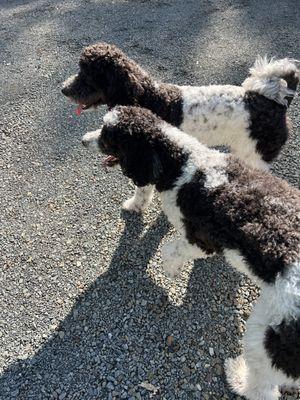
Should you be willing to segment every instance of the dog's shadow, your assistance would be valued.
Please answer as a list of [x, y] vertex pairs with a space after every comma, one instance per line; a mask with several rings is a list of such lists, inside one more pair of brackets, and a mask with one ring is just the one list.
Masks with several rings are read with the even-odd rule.
[[[180, 281], [170, 284], [170, 294], [174, 286], [181, 297], [181, 302], [167, 292], [167, 288], [150, 278], [147, 269], [149, 261], [156, 252], [162, 237], [168, 232], [169, 225], [162, 213], [142, 236], [144, 225], [141, 217], [124, 213], [126, 225], [107, 271], [98, 278], [77, 300], [69, 315], [61, 322], [57, 332], [48, 340], [32, 358], [15, 362], [6, 369], [0, 379], [0, 398], [10, 399], [13, 392], [17, 399], [32, 399], [35, 393], [41, 393], [40, 399], [81, 399], [136, 398], [197, 399], [204, 390], [212, 398], [222, 391], [229, 398], [235, 398], [227, 389], [222, 368], [223, 359], [237, 350], [236, 316], [231, 311], [235, 282], [230, 276], [233, 272], [219, 267], [217, 259], [206, 262], [197, 261], [187, 288], [182, 287]], [[231, 319], [232, 331], [220, 331], [225, 318]], [[151, 268], [159, 268], [152, 260]], [[145, 381], [153, 386], [143, 387]]]

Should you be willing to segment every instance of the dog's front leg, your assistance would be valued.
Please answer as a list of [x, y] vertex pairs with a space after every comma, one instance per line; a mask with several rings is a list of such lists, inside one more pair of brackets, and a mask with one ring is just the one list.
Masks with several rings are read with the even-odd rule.
[[134, 196], [127, 200], [123, 203], [123, 209], [130, 211], [138, 212], [139, 213], [145, 210], [152, 200], [154, 191], [154, 186], [150, 185], [143, 187], [136, 187]]
[[162, 248], [161, 252], [163, 261], [163, 267], [166, 274], [172, 279], [177, 276], [183, 264], [192, 259], [203, 258], [207, 258], [208, 255], [200, 249], [197, 245], [191, 244], [184, 238], [181, 238], [165, 244]]

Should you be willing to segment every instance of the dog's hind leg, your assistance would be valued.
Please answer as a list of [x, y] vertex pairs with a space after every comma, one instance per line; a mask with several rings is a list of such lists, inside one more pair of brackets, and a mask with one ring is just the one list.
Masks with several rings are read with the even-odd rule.
[[278, 378], [272, 366], [269, 358], [264, 347], [265, 333], [268, 326], [269, 318], [265, 309], [263, 300], [260, 298], [254, 309], [254, 310], [247, 323], [247, 329], [244, 340], [244, 353], [235, 359], [228, 359], [225, 363], [225, 368], [228, 384], [236, 394], [243, 396], [249, 400], [279, 400], [280, 394], [278, 387]]
[[278, 400], [280, 397], [280, 393], [277, 385], [269, 383], [265, 376], [266, 370], [258, 368], [257, 370], [253, 370], [252, 367], [251, 362], [245, 361], [245, 355], [243, 354], [234, 359], [227, 359], [225, 363], [225, 368], [227, 381], [232, 390], [237, 394], [244, 397], [249, 400]]
[[282, 392], [295, 393], [296, 395], [300, 389], [300, 382], [299, 384], [295, 383], [290, 383], [288, 384], [284, 384], [280, 386], [281, 393]]
[[150, 185], [143, 187], [136, 187], [134, 196], [127, 200], [123, 203], [123, 209], [130, 211], [138, 212], [139, 213], [145, 210], [151, 202], [153, 197], [154, 191], [154, 186]]
[[163, 260], [163, 267], [165, 272], [169, 277], [173, 279], [180, 271], [180, 269], [184, 263], [192, 259], [202, 258], [206, 258], [209, 256], [196, 245], [192, 245], [184, 238], [180, 238], [171, 242], [167, 243], [163, 246], [161, 251]]

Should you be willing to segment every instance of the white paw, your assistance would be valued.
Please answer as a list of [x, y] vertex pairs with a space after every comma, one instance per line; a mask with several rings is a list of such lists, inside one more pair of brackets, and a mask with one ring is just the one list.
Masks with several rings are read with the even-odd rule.
[[101, 131], [101, 129], [100, 129], [98, 130], [97, 130], [85, 133], [83, 137], [82, 138], [82, 143], [83, 145], [91, 150], [99, 152], [98, 139], [100, 135]]
[[163, 263], [163, 267], [166, 274], [169, 278], [173, 279], [178, 275], [180, 271], [181, 263], [175, 255], [175, 250], [176, 246], [175, 246], [174, 242], [164, 244], [161, 251]]
[[247, 374], [247, 367], [243, 355], [240, 355], [234, 359], [230, 358], [225, 360], [225, 371], [228, 383], [234, 392], [240, 395], [244, 394], [246, 388]]
[[258, 374], [253, 371], [249, 370], [242, 354], [234, 359], [232, 358], [225, 360], [225, 370], [227, 381], [229, 385], [235, 393], [239, 395], [244, 397], [249, 400], [278, 400], [280, 396], [277, 386], [270, 384], [267, 379], [264, 379], [264, 371], [260, 371]]
[[128, 211], [133, 212], [142, 213], [140, 212], [144, 211], [145, 207], [142, 207], [141, 203], [136, 201], [135, 197], [133, 195], [133, 197], [127, 200], [123, 203], [122, 208]]

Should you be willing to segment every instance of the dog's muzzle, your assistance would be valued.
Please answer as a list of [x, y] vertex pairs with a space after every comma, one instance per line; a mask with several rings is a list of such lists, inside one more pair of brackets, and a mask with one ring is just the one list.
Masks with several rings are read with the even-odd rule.
[[101, 129], [98, 130], [89, 132], [87, 132], [82, 138], [82, 143], [85, 147], [90, 148], [95, 150], [99, 150], [99, 145], [98, 143], [99, 137], [101, 133]]

